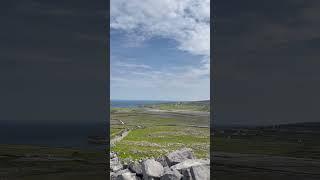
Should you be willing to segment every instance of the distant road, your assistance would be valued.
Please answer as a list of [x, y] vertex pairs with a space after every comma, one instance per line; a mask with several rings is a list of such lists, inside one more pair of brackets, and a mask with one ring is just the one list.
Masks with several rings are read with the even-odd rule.
[[236, 179], [239, 180], [265, 180], [269, 179], [276, 180], [280, 179], [283, 180], [320, 180], [320, 160], [297, 158], [275, 156], [259, 155], [255, 155], [232, 153], [214, 152], [214, 160], [213, 158], [214, 169], [213, 173], [215, 178], [218, 180]]

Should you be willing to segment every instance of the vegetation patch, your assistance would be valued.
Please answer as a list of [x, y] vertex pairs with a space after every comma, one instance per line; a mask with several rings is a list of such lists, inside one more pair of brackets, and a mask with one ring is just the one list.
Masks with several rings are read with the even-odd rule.
[[[185, 147], [193, 149], [194, 153], [197, 158], [208, 158], [209, 156], [210, 137], [209, 120], [209, 115], [203, 116], [185, 113], [165, 112], [156, 112], [156, 113], [147, 111], [143, 108], [137, 109], [132, 110], [118, 111], [111, 111], [111, 118], [115, 121], [111, 121], [115, 123], [111, 125], [111, 137], [120, 129], [127, 128], [131, 129], [130, 133], [123, 139], [112, 147], [111, 150], [117, 152], [122, 159], [129, 158], [134, 160], [162, 156], [168, 153]], [[123, 124], [119, 125], [120, 119]]]

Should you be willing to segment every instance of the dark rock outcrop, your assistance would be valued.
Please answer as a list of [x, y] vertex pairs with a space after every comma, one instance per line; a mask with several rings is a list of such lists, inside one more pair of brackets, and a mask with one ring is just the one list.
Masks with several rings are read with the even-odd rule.
[[133, 162], [129, 164], [129, 170], [137, 174], [138, 175], [142, 175], [143, 174], [142, 169], [142, 165], [141, 164], [136, 162]]
[[173, 170], [168, 167], [165, 167], [164, 170], [163, 177], [162, 175], [160, 180], [179, 180], [183, 177], [182, 176], [179, 171], [178, 171], [174, 169]]

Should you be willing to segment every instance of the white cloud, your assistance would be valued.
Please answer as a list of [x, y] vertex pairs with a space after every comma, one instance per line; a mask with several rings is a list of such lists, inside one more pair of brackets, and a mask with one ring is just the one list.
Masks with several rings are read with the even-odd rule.
[[179, 44], [179, 49], [186, 51], [192, 54], [210, 56], [210, 26], [209, 22], [210, 16], [210, 0], [143, 0], [145, 1], [137, 0], [111, 0], [111, 28], [115, 29], [124, 30], [132, 35], [141, 36], [145, 39], [155, 36], [159, 36], [176, 40]]
[[[156, 69], [144, 64], [131, 64], [127, 63], [121, 66], [113, 65], [111, 68], [111, 85], [112, 83], [111, 94], [114, 99], [126, 99], [123, 95], [134, 94], [134, 97], [138, 99], [145, 99], [152, 94], [154, 95], [149, 99], [162, 99], [167, 100], [172, 98], [182, 100], [197, 100], [208, 99], [210, 90], [209, 83], [208, 69], [205, 66], [197, 67], [184, 66], [180, 67], [169, 67], [166, 69]], [[126, 97], [128, 99], [132, 99], [132, 97]], [[135, 68], [137, 67], [143, 67], [141, 68]]]
[[[113, 65], [111, 67], [111, 81], [113, 98], [120, 98], [116, 95], [123, 94], [128, 94], [128, 92], [140, 94], [146, 86], [149, 90], [148, 95], [153, 94], [152, 98], [161, 99], [167, 99], [173, 97], [185, 100], [191, 100], [208, 99], [210, 91], [209, 87], [210, 41], [210, 0], [128, 0], [111, 0], [111, 21], [110, 25], [112, 29], [126, 32], [134, 41], [139, 40], [138, 44], [153, 37], [161, 37], [175, 40], [177, 43], [177, 48], [182, 51], [188, 52], [192, 55], [199, 55], [204, 58], [200, 59], [196, 58], [198, 65], [192, 67], [188, 66], [172, 67], [165, 69], [157, 69], [145, 64], [133, 64], [125, 63], [116, 58], [112, 58]], [[128, 39], [128, 44], [132, 44], [132, 40]], [[149, 98], [147, 97], [140, 97], [143, 99]]]
[[137, 68], [150, 69], [152, 68], [148, 65], [142, 64], [135, 64], [129, 63], [118, 61], [119, 62], [115, 62], [115, 66], [127, 68], [135, 68], [133, 69]]

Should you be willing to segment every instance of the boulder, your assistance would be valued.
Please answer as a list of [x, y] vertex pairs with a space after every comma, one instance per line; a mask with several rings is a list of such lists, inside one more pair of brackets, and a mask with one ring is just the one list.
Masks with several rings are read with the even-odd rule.
[[142, 175], [143, 174], [142, 169], [142, 165], [139, 163], [137, 163], [133, 162], [129, 164], [129, 170], [133, 172], [134, 173], [139, 174], [137, 175]]
[[142, 170], [144, 179], [149, 180], [149, 179], [160, 178], [163, 174], [163, 170], [164, 172], [163, 166], [158, 162], [153, 159], [150, 159], [143, 161], [142, 166]]
[[184, 161], [175, 165], [174, 165], [169, 168], [174, 169], [179, 170], [179, 171], [184, 169], [188, 169], [193, 166], [205, 165], [210, 166], [210, 162], [209, 160], [193, 159], [188, 159]]
[[159, 157], [155, 159], [157, 161], [161, 163], [163, 167], [165, 167], [169, 166], [167, 162], [165, 157]]
[[111, 168], [110, 177], [111, 180], [210, 180], [210, 160], [196, 159], [194, 157], [191, 149], [183, 149], [169, 154], [167, 156], [154, 159], [141, 160], [137, 162], [133, 161], [129, 159], [120, 160], [115, 152], [110, 152], [110, 170]]
[[120, 175], [118, 175], [117, 180], [137, 180], [137, 178], [135, 174], [136, 173], [126, 172]]
[[110, 180], [116, 180], [115, 173], [114, 172], [110, 172]]
[[192, 177], [192, 175], [190, 169], [191, 168], [186, 168], [188, 169], [184, 169], [180, 170], [183, 176], [182, 180], [194, 180]]
[[116, 172], [124, 168], [123, 167], [123, 166], [120, 161], [118, 157], [113, 157], [115, 158], [110, 159], [110, 169], [112, 172]]
[[168, 171], [172, 171], [172, 169], [171, 169], [167, 166], [165, 166], [164, 169], [164, 173], [166, 173]]
[[171, 168], [165, 168], [163, 176], [161, 176], [160, 180], [179, 180], [183, 177], [182, 176], [179, 172], [180, 171], [174, 170], [169, 169]]
[[123, 174], [128, 172], [131, 173], [128, 169], [122, 169], [124, 170], [120, 170], [116, 172], [111, 172], [110, 175], [111, 178], [109, 179], [116, 180], [118, 177], [119, 176]]
[[126, 158], [121, 161], [124, 169], [129, 168], [129, 164], [133, 162], [130, 158]]
[[188, 159], [194, 159], [194, 156], [192, 152], [192, 149], [188, 148], [183, 148], [185, 149], [178, 150], [168, 154], [169, 155], [165, 156], [166, 160], [168, 165], [171, 166], [179, 163], [184, 161]]
[[200, 165], [198, 166], [192, 166], [191, 169], [190, 167], [191, 173], [193, 180], [210, 180], [210, 167], [206, 165]]

